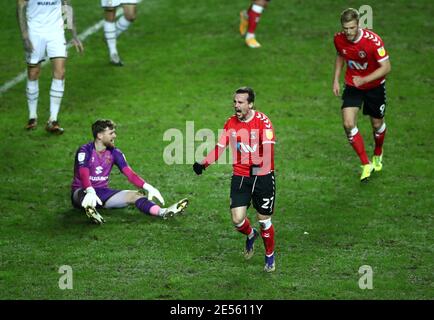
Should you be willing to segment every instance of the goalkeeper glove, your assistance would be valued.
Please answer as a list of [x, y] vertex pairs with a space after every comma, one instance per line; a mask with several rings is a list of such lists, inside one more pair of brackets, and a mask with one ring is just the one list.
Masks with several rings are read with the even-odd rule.
[[196, 161], [193, 165], [193, 169], [194, 171], [197, 175], [201, 175], [204, 170], [206, 169], [205, 165], [201, 164], [197, 162]]
[[155, 197], [163, 206], [164, 204], [164, 200], [159, 191], [151, 185], [147, 183], [144, 183], [143, 188], [143, 189], [147, 191], [148, 195], [148, 199], [152, 201], [152, 199]]
[[86, 194], [81, 204], [83, 206], [82, 207], [86, 208], [88, 207], [95, 208], [97, 204], [101, 205], [102, 207], [102, 202], [98, 196], [97, 196], [94, 188], [92, 187], [87, 187], [85, 193], [86, 191]]

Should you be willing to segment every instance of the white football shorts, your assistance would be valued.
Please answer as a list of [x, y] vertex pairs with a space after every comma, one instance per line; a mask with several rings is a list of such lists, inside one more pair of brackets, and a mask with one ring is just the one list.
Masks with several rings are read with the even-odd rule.
[[137, 0], [101, 0], [101, 7], [115, 7], [126, 4], [137, 4]]
[[58, 31], [49, 33], [36, 33], [29, 30], [29, 38], [33, 46], [34, 51], [30, 54], [26, 53], [26, 60], [28, 64], [34, 65], [39, 63], [45, 60], [46, 56], [50, 58], [67, 58], [66, 42], [63, 28]]

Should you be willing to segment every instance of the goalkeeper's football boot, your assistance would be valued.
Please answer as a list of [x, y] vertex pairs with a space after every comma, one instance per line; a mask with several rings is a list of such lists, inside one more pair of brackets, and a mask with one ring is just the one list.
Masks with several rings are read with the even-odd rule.
[[247, 32], [249, 22], [248, 21], [248, 16], [246, 11], [244, 10], [240, 12], [240, 20], [239, 31], [241, 35], [241, 36], [245, 36]]
[[246, 38], [245, 41], [246, 45], [251, 48], [260, 48], [261, 46], [261, 44], [257, 41], [255, 37], [251, 37], [253, 38]]
[[86, 215], [91, 219], [92, 223], [93, 222], [96, 224], [101, 224], [105, 223], [105, 219], [97, 212], [95, 208], [89, 207], [85, 208], [85, 210]]
[[110, 55], [110, 63], [115, 66], [122, 66], [124, 65], [122, 61], [117, 53], [114, 53]]
[[264, 271], [267, 272], [271, 272], [275, 271], [275, 265], [274, 252], [269, 258], [266, 254], [265, 257], [265, 262]]
[[378, 172], [382, 170], [382, 154], [380, 155], [374, 155], [372, 161], [372, 162], [375, 172]]
[[36, 129], [37, 125], [37, 120], [34, 118], [30, 119], [29, 118], [27, 125], [25, 127], [26, 130], [32, 130]]
[[163, 220], [164, 219], [167, 219], [176, 215], [178, 215], [183, 214], [188, 205], [189, 202], [188, 199], [184, 198], [176, 203], [165, 209], [165, 210], [162, 215]]
[[369, 163], [365, 165], [360, 166], [362, 167], [362, 173], [360, 179], [361, 182], [366, 181], [368, 180], [372, 173], [374, 169], [373, 165], [370, 163]]
[[254, 228], [253, 229], [253, 235], [250, 239], [247, 235], [247, 237], [245, 245], [244, 258], [247, 260], [253, 257], [254, 251], [254, 243], [256, 239], [257, 239], [259, 235], [258, 231]]

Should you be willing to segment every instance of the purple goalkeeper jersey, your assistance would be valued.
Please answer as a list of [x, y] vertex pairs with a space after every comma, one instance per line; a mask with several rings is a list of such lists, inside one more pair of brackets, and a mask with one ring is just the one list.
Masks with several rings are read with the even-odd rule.
[[74, 176], [72, 184], [72, 189], [74, 190], [82, 187], [79, 171], [80, 168], [85, 167], [89, 169], [89, 176], [92, 187], [97, 188], [108, 188], [110, 174], [114, 163], [122, 173], [123, 168], [128, 166], [127, 162], [123, 153], [118, 148], [108, 148], [103, 152], [97, 152], [95, 149], [94, 142], [90, 142], [80, 147], [76, 153], [75, 157], [74, 172]]

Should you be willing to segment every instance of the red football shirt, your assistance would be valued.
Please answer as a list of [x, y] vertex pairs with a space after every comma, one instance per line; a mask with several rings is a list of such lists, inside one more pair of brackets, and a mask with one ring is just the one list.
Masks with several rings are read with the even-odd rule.
[[[379, 63], [388, 59], [389, 57], [382, 40], [378, 35], [371, 31], [366, 29], [361, 29], [361, 35], [353, 42], [348, 40], [343, 32], [335, 33], [334, 44], [338, 54], [344, 58], [347, 64], [345, 79], [345, 83], [350, 86], [355, 86], [353, 82], [353, 77], [356, 76], [364, 77], [370, 74], [380, 67]], [[383, 77], [358, 87], [359, 89], [366, 90], [376, 87], [385, 82], [385, 77]]]
[[271, 122], [266, 115], [260, 112], [255, 111], [254, 116], [249, 122], [240, 121], [235, 114], [228, 119], [224, 126], [224, 130], [214, 150], [206, 158], [204, 162], [206, 167], [218, 159], [228, 144], [231, 146], [233, 162], [233, 171], [234, 175], [245, 176], [250, 176], [250, 170], [251, 166], [258, 166], [258, 171], [255, 175], [265, 175], [274, 170], [274, 152], [275, 136], [273, 127]]

